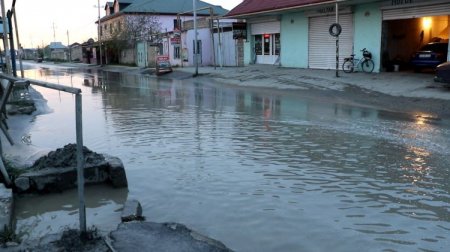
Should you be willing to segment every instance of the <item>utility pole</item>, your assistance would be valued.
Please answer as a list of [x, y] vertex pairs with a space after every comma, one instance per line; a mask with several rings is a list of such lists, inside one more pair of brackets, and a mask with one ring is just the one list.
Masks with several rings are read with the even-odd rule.
[[16, 73], [17, 68], [16, 63], [16, 55], [14, 45], [14, 39], [12, 25], [12, 12], [9, 10], [8, 9], [6, 16], [7, 14], [8, 27], [9, 29], [8, 34], [9, 32], [10, 48], [11, 61], [12, 69], [12, 73], [14, 77], [17, 77], [17, 71]]
[[53, 23], [53, 42], [56, 42], [56, 37], [55, 32], [56, 28], [54, 22]]
[[69, 62], [71, 62], [71, 49], [69, 37], [69, 32], [67, 29], [67, 39], [68, 43], [69, 55]]
[[0, 0], [1, 2], [2, 15], [3, 31], [3, 39], [5, 55], [5, 61], [7, 69], [7, 73], [9, 74], [11, 73], [11, 69], [10, 54], [8, 40], [7, 38], [8, 34], [8, 30], [6, 22], [7, 22], [6, 19], [7, 21], [5, 10], [4, 0]]
[[19, 60], [21, 73], [21, 77], [24, 78], [24, 73], [22, 61], [23, 49], [20, 42], [19, 37], [17, 21], [17, 13], [15, 9], [15, 6], [16, 0], [13, 0], [12, 7], [12, 13], [14, 17], [15, 30], [16, 34], [17, 45], [19, 54]]
[[193, 6], [194, 24], [194, 45], [194, 51], [195, 71], [194, 77], [197, 76], [198, 76], [198, 46], [197, 29], [197, 19], [196, 2], [198, 0], [193, 0]]
[[[336, 77], [339, 77], [339, 36], [340, 35], [336, 36], [336, 74], [335, 72]], [[336, 24], [339, 24], [339, 10], [338, 1], [336, 1], [335, 6], [335, 20]]]
[[100, 0], [98, 0], [98, 6], [97, 4], [98, 10], [98, 35], [99, 51], [100, 63], [101, 67], [103, 65], [102, 58], [102, 45], [101, 34], [101, 30], [100, 13]]

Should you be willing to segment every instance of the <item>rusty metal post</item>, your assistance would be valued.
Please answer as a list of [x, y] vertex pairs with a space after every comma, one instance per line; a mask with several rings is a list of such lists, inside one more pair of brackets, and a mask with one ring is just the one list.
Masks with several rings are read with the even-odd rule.
[[[336, 36], [336, 77], [339, 77], [339, 36], [340, 35]], [[339, 15], [338, 6], [338, 2], [336, 1], [335, 9], [336, 13], [336, 24], [339, 24]]]
[[84, 166], [83, 143], [82, 118], [82, 98], [81, 94], [76, 94], [75, 108], [76, 110], [76, 131], [77, 153], [77, 170], [79, 205], [79, 212], [80, 230], [82, 234], [86, 232], [86, 211], [85, 207], [84, 186]]
[[194, 77], [198, 76], [198, 49], [199, 51], [198, 44], [197, 25], [197, 16], [196, 1], [198, 0], [193, 0], [193, 6], [194, 30], [194, 54], [195, 68], [195, 72]]

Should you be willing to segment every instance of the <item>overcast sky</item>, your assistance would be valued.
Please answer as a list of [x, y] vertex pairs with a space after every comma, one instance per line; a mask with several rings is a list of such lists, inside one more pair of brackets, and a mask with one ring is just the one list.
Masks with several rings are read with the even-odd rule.
[[[97, 6], [98, 0], [16, 0], [16, 11], [18, 23], [19, 37], [21, 43], [24, 48], [34, 48], [38, 46], [47, 45], [54, 40], [59, 41], [66, 45], [76, 42], [81, 43], [87, 41], [90, 37], [97, 41], [97, 27], [95, 23], [98, 18], [98, 10]], [[224, 8], [230, 10], [243, 1], [241, 0], [202, 0], [215, 5], [220, 5]], [[4, 0], [6, 10], [11, 9], [13, 0]], [[99, 5], [104, 5], [108, 0], [102, 0]], [[102, 7], [101, 12], [101, 16], [105, 15]]]

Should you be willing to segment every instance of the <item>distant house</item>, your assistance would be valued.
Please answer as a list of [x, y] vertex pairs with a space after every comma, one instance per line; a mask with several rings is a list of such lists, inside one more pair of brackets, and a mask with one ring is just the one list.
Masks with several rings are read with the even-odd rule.
[[37, 50], [35, 49], [23, 49], [22, 54], [22, 59], [27, 60], [35, 60], [37, 56]]
[[82, 61], [83, 56], [82, 49], [82, 45], [78, 43], [73, 43], [69, 48], [69, 60], [71, 61], [78, 62]]
[[[108, 1], [105, 5], [105, 16], [100, 19], [100, 24], [99, 29], [101, 41], [108, 45], [108, 41], [113, 41], [115, 38], [115, 34], [126, 31], [128, 36], [128, 41], [122, 44], [122, 48], [118, 49], [112, 46], [102, 47], [103, 51], [107, 56], [106, 62], [115, 62], [125, 64], [135, 64], [139, 66], [150, 66], [154, 64], [154, 58], [155, 54], [161, 54], [168, 55], [172, 65], [193, 64], [194, 41], [188, 36], [189, 41], [183, 40], [182, 33], [188, 30], [183, 30], [182, 23], [193, 19], [192, 0], [156, 0], [152, 1], [136, 0], [116, 0], [112, 3]], [[213, 64], [214, 52], [211, 45], [212, 35], [212, 17], [223, 16], [228, 12], [221, 7], [209, 4], [198, 0], [197, 9], [200, 9], [197, 14], [200, 19], [208, 17], [206, 29], [209, 35], [202, 36], [199, 40], [199, 48], [198, 52], [203, 54], [200, 61], [205, 65], [209, 65]], [[148, 26], [151, 31], [133, 30], [129, 30], [132, 22], [138, 23], [142, 26]]]
[[65, 46], [60, 42], [51, 42], [49, 46], [50, 54], [50, 59], [53, 60], [68, 60], [68, 56], [67, 54], [68, 50], [67, 46]]
[[96, 44], [92, 38], [89, 39], [89, 40], [81, 44], [82, 52], [82, 62], [88, 64], [100, 64], [100, 62], [96, 59], [98, 59], [97, 54], [98, 56]]

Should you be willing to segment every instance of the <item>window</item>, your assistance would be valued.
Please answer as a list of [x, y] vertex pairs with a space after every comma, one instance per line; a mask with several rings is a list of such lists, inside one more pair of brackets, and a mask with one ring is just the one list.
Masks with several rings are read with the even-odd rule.
[[264, 55], [270, 55], [270, 43], [271, 35], [267, 34], [264, 34]]
[[119, 33], [121, 30], [121, 23], [122, 22], [118, 21], [118, 29], [117, 27]]
[[255, 35], [255, 48], [254, 48], [256, 56], [257, 55], [262, 55], [262, 35]]
[[181, 52], [180, 47], [179, 45], [175, 45], [174, 48], [174, 59], [180, 59], [181, 57]]
[[280, 34], [278, 33], [273, 35], [274, 37], [274, 47], [273, 51], [274, 53], [272, 54], [276, 55], [280, 55], [280, 50], [281, 46], [280, 39]]
[[173, 21], [174, 25], [173, 27], [174, 31], [176, 29], [181, 29], [181, 20], [175, 19]]

